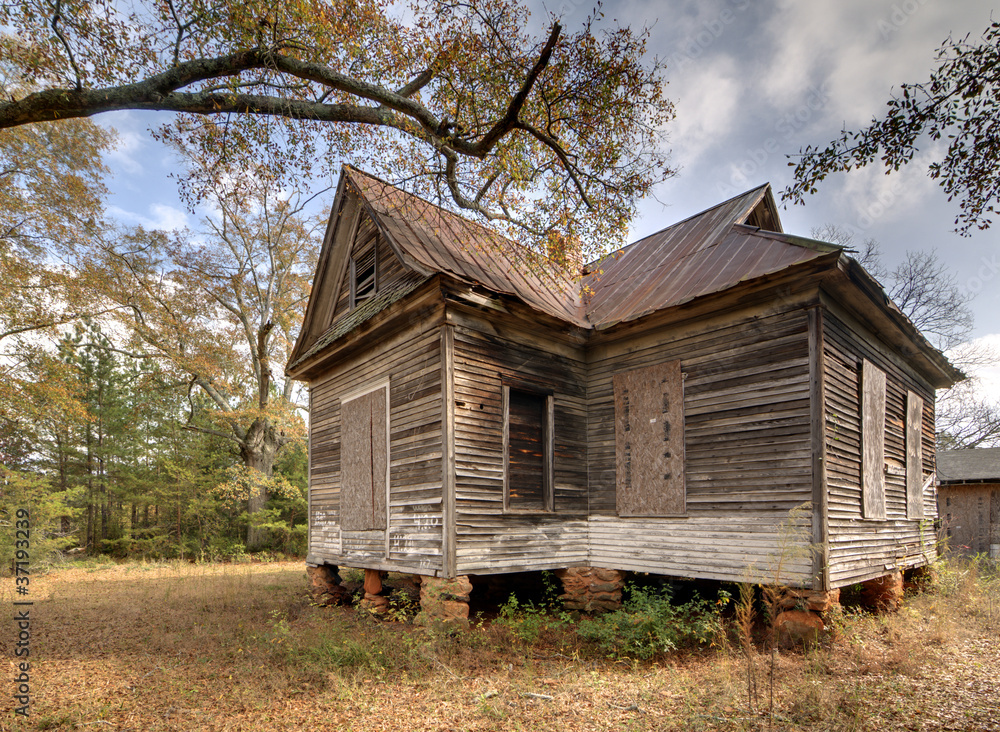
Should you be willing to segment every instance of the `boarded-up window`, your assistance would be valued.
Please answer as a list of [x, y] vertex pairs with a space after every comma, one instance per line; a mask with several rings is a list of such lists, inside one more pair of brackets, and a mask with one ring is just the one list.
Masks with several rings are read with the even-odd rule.
[[862, 364], [861, 403], [862, 419], [862, 512], [864, 518], [885, 520], [886, 516], [885, 495], [885, 427], [886, 403], [886, 374], [866, 359]]
[[387, 389], [383, 387], [343, 402], [341, 406], [342, 485], [341, 496], [341, 526], [343, 530], [358, 531], [386, 528], [386, 496], [388, 481], [388, 446]]
[[668, 516], [685, 515], [686, 495], [684, 471], [684, 434], [683, 379], [679, 360], [614, 375], [617, 510], [621, 516]]
[[905, 438], [906, 460], [907, 514], [908, 519], [924, 519], [923, 477], [922, 462], [922, 445], [923, 399], [910, 390], [907, 394], [906, 413], [906, 431]]
[[505, 458], [505, 508], [512, 510], [552, 510], [552, 396], [504, 386], [505, 424], [504, 450]]

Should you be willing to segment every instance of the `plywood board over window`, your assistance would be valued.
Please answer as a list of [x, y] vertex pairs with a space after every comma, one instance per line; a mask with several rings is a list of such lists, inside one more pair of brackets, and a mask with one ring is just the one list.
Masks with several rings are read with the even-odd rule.
[[907, 518], [912, 519], [924, 519], [924, 505], [923, 486], [924, 480], [922, 466], [922, 449], [923, 399], [910, 390], [907, 394], [905, 446], [906, 452], [906, 474]]
[[686, 494], [684, 470], [684, 448], [683, 376], [679, 359], [614, 375], [616, 458], [616, 500], [618, 513], [622, 516], [683, 516], [686, 511]]
[[885, 488], [885, 426], [886, 404], [886, 374], [870, 362], [864, 359], [862, 366], [861, 393], [863, 459], [862, 464], [862, 512], [865, 519], [886, 520]]
[[341, 414], [342, 468], [341, 528], [346, 531], [357, 531], [385, 529], [388, 479], [388, 421], [387, 416], [388, 386], [380, 387], [342, 401]]

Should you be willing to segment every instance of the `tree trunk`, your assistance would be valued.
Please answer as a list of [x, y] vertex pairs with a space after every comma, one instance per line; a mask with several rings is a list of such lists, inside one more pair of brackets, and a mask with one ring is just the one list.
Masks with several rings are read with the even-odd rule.
[[[251, 424], [240, 450], [245, 467], [258, 471], [264, 478], [271, 479], [276, 455], [282, 443], [280, 435], [272, 424], [266, 420], [257, 419]], [[250, 518], [247, 533], [247, 551], [258, 551], [263, 548], [267, 538], [264, 530], [254, 525], [254, 515], [263, 509], [268, 499], [267, 484], [262, 481], [253, 488], [248, 503], [248, 511]]]

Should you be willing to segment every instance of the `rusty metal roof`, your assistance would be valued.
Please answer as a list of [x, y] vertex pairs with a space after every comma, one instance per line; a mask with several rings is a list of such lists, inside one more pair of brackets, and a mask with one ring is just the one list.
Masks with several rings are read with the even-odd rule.
[[700, 296], [722, 291], [745, 281], [777, 272], [790, 266], [806, 262], [838, 249], [833, 245], [762, 230], [743, 224], [758, 205], [762, 205], [771, 195], [766, 185], [736, 197], [630, 245], [592, 265], [594, 271], [583, 281], [591, 293], [587, 305], [588, 320], [595, 327], [600, 328], [635, 319], [655, 311], [682, 304]]
[[441, 272], [497, 292], [514, 295], [536, 309], [579, 326], [603, 328], [692, 300], [839, 250], [836, 246], [744, 225], [744, 221], [763, 219], [780, 224], [768, 184], [740, 195], [630, 245], [588, 266], [590, 274], [580, 279], [557, 264], [479, 224], [448, 211], [354, 168], [344, 167], [350, 186], [360, 195], [373, 218], [404, 263], [424, 275]]
[[457, 215], [354, 168], [345, 167], [345, 173], [352, 188], [360, 195], [376, 224], [405, 264], [426, 275], [441, 272], [472, 284], [480, 284], [493, 291], [516, 296], [532, 307], [562, 320], [582, 326], [586, 324], [579, 284], [571, 273], [542, 256], [477, 223]]

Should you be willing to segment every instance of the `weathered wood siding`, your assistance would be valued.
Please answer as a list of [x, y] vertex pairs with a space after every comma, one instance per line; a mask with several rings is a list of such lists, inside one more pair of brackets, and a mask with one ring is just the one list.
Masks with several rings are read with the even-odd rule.
[[[453, 328], [454, 342], [456, 570], [459, 574], [522, 571], [570, 566], [587, 563], [586, 380], [582, 352], [575, 357], [560, 349], [546, 347], [544, 337], [508, 326], [500, 336], [488, 322], [465, 313]], [[503, 414], [502, 396], [504, 383], [551, 390], [553, 397], [553, 424], [554, 460], [553, 511], [504, 511]]]
[[[428, 574], [442, 570], [442, 477], [441, 380], [440, 329], [426, 329], [417, 324], [342, 362], [311, 385], [310, 554], [326, 562], [348, 566], [408, 570]], [[340, 523], [342, 422], [341, 399], [387, 381], [389, 385], [389, 494], [387, 516], [388, 530], [342, 531]]]
[[[810, 541], [811, 511], [789, 512], [812, 500], [808, 321], [805, 309], [793, 308], [777, 314], [746, 312], [706, 324], [655, 330], [652, 335], [601, 348], [590, 365], [589, 414], [591, 561], [596, 566], [735, 581], [749, 576], [773, 581], [780, 568], [781, 580], [803, 586], [812, 582], [812, 559], [805, 547]], [[616, 513], [616, 448], [613, 379], [615, 374], [680, 359], [684, 382], [686, 517], [668, 518], [619, 517]]]
[[[923, 494], [923, 520], [907, 518], [906, 445], [907, 393], [912, 392], [923, 401], [921, 459], [923, 474], [934, 472], [934, 390], [906, 366], [902, 356], [891, 353], [871, 332], [831, 303], [824, 311], [823, 324], [828, 510], [829, 570], [831, 587], [839, 587], [883, 575], [895, 569], [925, 563], [925, 552], [933, 552], [933, 519], [936, 515], [934, 485], [928, 485]], [[885, 374], [884, 456], [883, 457], [885, 519], [865, 519], [863, 508], [862, 421], [863, 386], [862, 376], [866, 360]]]

